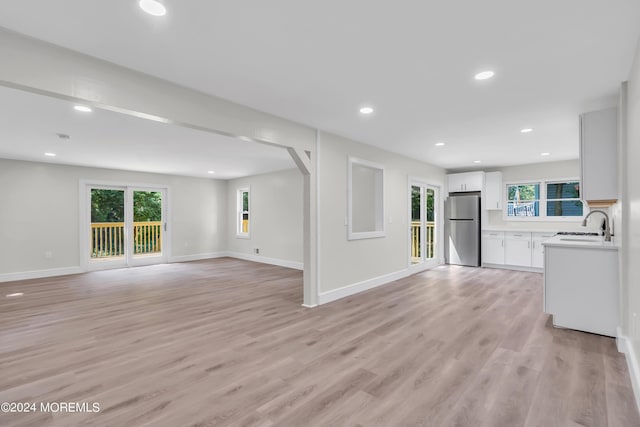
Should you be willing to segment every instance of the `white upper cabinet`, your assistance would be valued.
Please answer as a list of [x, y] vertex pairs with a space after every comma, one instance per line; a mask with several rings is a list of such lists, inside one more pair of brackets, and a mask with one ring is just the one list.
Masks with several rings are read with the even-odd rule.
[[449, 192], [469, 192], [482, 191], [484, 182], [484, 172], [481, 171], [477, 172], [470, 172], [454, 174], [448, 174], [448, 188]]
[[581, 198], [589, 203], [590, 207], [614, 204], [618, 198], [617, 151], [618, 127], [618, 116], [616, 107], [604, 110], [586, 113], [580, 116], [580, 147], [581, 169]]
[[502, 210], [502, 185], [503, 187], [502, 178], [502, 172], [487, 172], [485, 175], [485, 190], [483, 196], [484, 203], [487, 210]]

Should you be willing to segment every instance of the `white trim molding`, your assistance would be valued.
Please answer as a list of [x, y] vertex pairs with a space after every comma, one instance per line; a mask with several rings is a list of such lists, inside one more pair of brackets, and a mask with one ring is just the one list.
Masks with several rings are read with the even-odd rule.
[[305, 263], [293, 261], [273, 258], [265, 257], [258, 255], [241, 253], [237, 252], [227, 252], [226, 256], [233, 258], [249, 261], [273, 265], [299, 270], [303, 270]]
[[[299, 270], [303, 270], [303, 262], [298, 262], [264, 257], [256, 255], [222, 251], [220, 252], [205, 253], [177, 256], [173, 256], [169, 258], [167, 263], [177, 263], [219, 258], [228, 257], [289, 268]], [[8, 273], [0, 274], [0, 283], [5, 282], [43, 278], [85, 273], [96, 270], [103, 270], [99, 268], [90, 270], [83, 269], [80, 265], [72, 267], [68, 267], [20, 272]], [[103, 269], [109, 269], [114, 267], [106, 267]], [[123, 266], [114, 268], [127, 268]]]
[[481, 268], [489, 268], [509, 270], [516, 271], [523, 271], [537, 273], [544, 273], [544, 268], [533, 267], [521, 266], [502, 264], [482, 263]]
[[363, 292], [410, 276], [421, 272], [427, 270], [438, 267], [440, 265], [436, 265], [417, 271], [408, 268], [391, 273], [369, 279], [333, 290], [325, 292], [320, 292], [318, 300], [318, 305], [325, 304]]
[[630, 338], [622, 334], [621, 328], [618, 326], [616, 341], [618, 351], [625, 354], [625, 356], [628, 368], [637, 408], [640, 410], [640, 342], [635, 342]]
[[[354, 157], [348, 155], [347, 186], [347, 240], [353, 240], [375, 238], [386, 237], [385, 220], [385, 171], [384, 166], [380, 164]], [[375, 229], [366, 231], [354, 231], [354, 216], [353, 197], [354, 193], [353, 182], [353, 171], [355, 166], [365, 167], [380, 172], [380, 175], [376, 174], [373, 181]]]
[[8, 282], [12, 281], [36, 279], [84, 273], [84, 270], [79, 266], [72, 267], [68, 267], [40, 270], [27, 271], [23, 272], [7, 273], [0, 274], [0, 282]]
[[175, 263], [195, 261], [225, 257], [227, 256], [227, 253], [223, 251], [223, 252], [206, 253], [187, 255], [177, 256], [173, 256], [169, 258], [168, 263]]

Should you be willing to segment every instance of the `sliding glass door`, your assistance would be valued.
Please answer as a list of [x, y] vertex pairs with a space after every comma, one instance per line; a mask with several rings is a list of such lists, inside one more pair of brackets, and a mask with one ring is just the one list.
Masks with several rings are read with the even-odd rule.
[[166, 204], [166, 190], [128, 187], [89, 185], [87, 189], [89, 204], [88, 225], [88, 242], [87, 249], [90, 269], [102, 269], [167, 262], [165, 246], [166, 236], [165, 208]]
[[132, 248], [131, 253], [134, 260], [153, 260], [153, 258], [162, 258], [163, 252], [164, 223], [163, 211], [164, 191], [152, 190], [154, 191], [134, 190], [132, 198], [133, 206], [132, 243]]
[[437, 259], [437, 235], [436, 220], [438, 201], [438, 188], [418, 182], [412, 182], [410, 186], [410, 236], [409, 240], [410, 248], [410, 265], [417, 265], [427, 262], [432, 263]]

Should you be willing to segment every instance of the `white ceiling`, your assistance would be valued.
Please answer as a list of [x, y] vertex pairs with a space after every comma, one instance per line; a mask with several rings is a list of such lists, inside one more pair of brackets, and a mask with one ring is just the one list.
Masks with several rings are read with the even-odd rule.
[[[104, 110], [96, 109], [90, 113], [76, 112], [70, 102], [0, 86], [0, 158], [4, 158], [75, 165], [221, 179], [229, 179], [296, 167], [285, 149], [252, 142], [248, 142], [201, 131], [139, 118]], [[70, 139], [64, 140], [57, 137], [59, 133], [70, 135]], [[56, 157], [46, 157], [45, 152], [55, 153]]]
[[[289, 0], [255, 1], [165, 0], [168, 15], [158, 19], [143, 13], [134, 1], [67, 0], [63, 2], [37, 0], [16, 0], [0, 2], [0, 26], [287, 118], [452, 169], [474, 167], [473, 160], [481, 160], [484, 167], [578, 158], [578, 113], [612, 104], [620, 82], [627, 78], [640, 29], [640, 0], [554, 0], [414, 1], [374, 2], [366, 0], [308, 2]], [[488, 68], [497, 72], [493, 80], [476, 82], [472, 75]], [[364, 102], [376, 107], [374, 116], [363, 118], [356, 112]], [[525, 126], [535, 130], [525, 136], [518, 131]], [[436, 141], [446, 141], [445, 147], [434, 147]], [[549, 157], [540, 157], [540, 152], [551, 152]]]

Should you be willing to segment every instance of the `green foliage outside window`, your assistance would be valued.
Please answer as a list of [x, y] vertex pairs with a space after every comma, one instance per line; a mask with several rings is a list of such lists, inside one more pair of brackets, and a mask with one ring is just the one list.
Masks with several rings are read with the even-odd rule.
[[[125, 191], [121, 190], [97, 189], [91, 189], [91, 222], [124, 222]], [[158, 221], [162, 221], [162, 192], [157, 192], [134, 191], [133, 204], [134, 222]]]
[[[416, 186], [412, 186], [411, 195], [412, 199], [412, 221], [420, 221], [420, 187]], [[433, 222], [435, 219], [434, 210], [434, 206], [435, 192], [431, 189], [426, 189], [426, 208], [427, 222]]]

